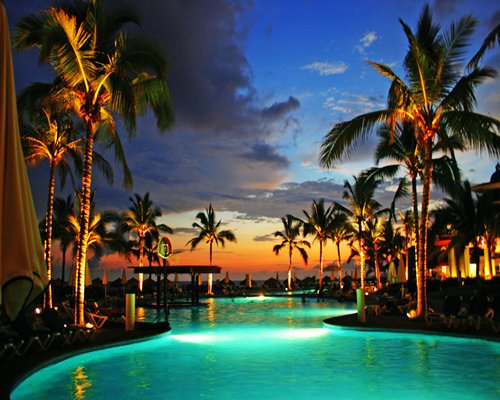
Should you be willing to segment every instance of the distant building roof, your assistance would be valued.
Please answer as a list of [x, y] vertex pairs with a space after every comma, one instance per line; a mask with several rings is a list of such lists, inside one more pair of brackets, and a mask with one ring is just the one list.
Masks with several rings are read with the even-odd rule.
[[168, 266], [155, 266], [151, 267], [147, 266], [129, 266], [128, 268], [133, 270], [134, 273], [150, 273], [155, 274], [164, 273], [171, 274], [169, 273], [188, 274], [213, 273], [220, 273], [222, 269], [221, 267], [217, 266], [189, 265], [175, 266], [166, 265]]

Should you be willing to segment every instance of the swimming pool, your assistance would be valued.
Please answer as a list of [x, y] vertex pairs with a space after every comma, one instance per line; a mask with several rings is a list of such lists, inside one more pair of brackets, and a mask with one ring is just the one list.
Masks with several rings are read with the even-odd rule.
[[[12, 394], [12, 399], [117, 399], [311, 399], [375, 399], [386, 398], [419, 399], [498, 399], [500, 392], [500, 344], [481, 340], [410, 334], [355, 331], [330, 327], [321, 323], [324, 318], [353, 311], [352, 306], [331, 301], [301, 303], [301, 299], [284, 297], [280, 298], [245, 298], [209, 300], [209, 307], [173, 309], [170, 318], [173, 331], [144, 342], [97, 351], [71, 358], [38, 371], [20, 384]], [[147, 310], [138, 314], [143, 318], [152, 318]]]

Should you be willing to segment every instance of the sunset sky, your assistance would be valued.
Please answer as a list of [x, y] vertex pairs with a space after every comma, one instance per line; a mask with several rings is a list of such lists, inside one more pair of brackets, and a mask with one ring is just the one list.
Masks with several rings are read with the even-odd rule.
[[[176, 117], [175, 126], [166, 134], [159, 134], [152, 118], [139, 120], [136, 138], [129, 142], [122, 128], [128, 162], [133, 174], [134, 188], [130, 192], [121, 188], [120, 170], [115, 171], [115, 185], [110, 187], [94, 174], [97, 208], [122, 211], [130, 206], [129, 196], [150, 192], [151, 199], [163, 210], [161, 221], [174, 229], [171, 239], [177, 253], [172, 260], [173, 264], [208, 264], [208, 246], [203, 243], [191, 253], [185, 243], [197, 234], [191, 227], [197, 213], [212, 204], [225, 229], [231, 229], [239, 241], [214, 250], [214, 264], [221, 266], [234, 279], [242, 279], [247, 272], [255, 279], [265, 279], [279, 272], [284, 278], [288, 263], [286, 251], [276, 257], [271, 250], [277, 242], [272, 233], [282, 229], [280, 218], [288, 213], [303, 218], [302, 210], [309, 210], [313, 199], [325, 198], [326, 202], [341, 201], [344, 180], [373, 165], [373, 139], [331, 171], [322, 170], [317, 162], [321, 140], [336, 122], [348, 120], [361, 113], [383, 108], [390, 82], [376, 73], [366, 60], [387, 64], [403, 77], [401, 66], [408, 46], [399, 19], [403, 19], [413, 30], [425, 1], [327, 0], [183, 1], [128, 0], [111, 3], [131, 6], [140, 18], [142, 31], [163, 45], [170, 62], [170, 82]], [[435, 19], [445, 28], [460, 17], [471, 14], [480, 20], [468, 55], [473, 54], [500, 18], [500, 4], [493, 0], [438, 0], [430, 2]], [[16, 86], [19, 90], [36, 81], [49, 82], [53, 76], [48, 68], [37, 66], [36, 51], [14, 54]], [[459, 159], [465, 176], [474, 184], [489, 180], [497, 160], [473, 154], [461, 154]], [[51, 0], [6, 0], [11, 31], [19, 18], [51, 5]], [[49, 166], [44, 165], [30, 173], [37, 214], [41, 219], [45, 210]], [[484, 84], [479, 92], [479, 111], [496, 117], [500, 116], [499, 80]], [[111, 279], [117, 276], [121, 268], [138, 262], [106, 256], [91, 263], [91, 276], [101, 276], [103, 266], [116, 270]], [[298, 277], [314, 275], [319, 259], [318, 247], [314, 246], [309, 252], [309, 266], [304, 266], [295, 253], [294, 265]], [[500, 54], [497, 46], [486, 54], [484, 64], [499, 68]], [[379, 201], [388, 206], [394, 184], [388, 181], [379, 191]], [[333, 242], [325, 248], [325, 263], [336, 260]], [[60, 255], [56, 254], [54, 264], [60, 265]], [[397, 206], [404, 210], [409, 202], [403, 202]]]

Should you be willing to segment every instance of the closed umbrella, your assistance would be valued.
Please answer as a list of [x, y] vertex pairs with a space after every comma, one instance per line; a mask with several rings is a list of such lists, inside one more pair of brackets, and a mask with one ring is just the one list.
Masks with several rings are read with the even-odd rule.
[[123, 291], [125, 291], [125, 287], [127, 284], [127, 279], [125, 267], [124, 269], [123, 267], [121, 279], [121, 283], [123, 287]]
[[0, 140], [0, 304], [5, 312], [5, 316], [10, 320], [15, 319], [23, 309], [42, 293], [48, 282], [48, 278], [35, 210], [20, 140], [14, 81], [14, 75], [7, 16], [4, 4], [0, 1]]
[[230, 280], [228, 271], [226, 271], [225, 278], [224, 277], [224, 282], [226, 285], [230, 283]]
[[104, 294], [106, 298], [107, 285], [108, 281], [107, 274], [107, 268], [108, 267], [104, 266], [103, 276], [102, 283], [104, 287]]

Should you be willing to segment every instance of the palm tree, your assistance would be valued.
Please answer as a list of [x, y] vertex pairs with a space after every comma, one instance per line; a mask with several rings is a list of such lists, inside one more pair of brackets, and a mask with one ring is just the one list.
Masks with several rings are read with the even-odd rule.
[[409, 49], [404, 61], [404, 69], [408, 80], [408, 84], [398, 76], [386, 65], [370, 62], [379, 73], [391, 80], [387, 108], [358, 116], [351, 120], [336, 124], [323, 140], [320, 158], [320, 163], [324, 166], [329, 167], [343, 156], [348, 156], [380, 123], [387, 123], [390, 128], [389, 135], [393, 134], [397, 122], [411, 121], [419, 150], [423, 155], [423, 186], [419, 232], [417, 279], [417, 316], [426, 314], [427, 307], [425, 303], [425, 282], [428, 221], [432, 179], [432, 154], [433, 144], [436, 139], [451, 132], [462, 139], [467, 148], [488, 152], [496, 156], [500, 153], [499, 139], [497, 134], [500, 124], [497, 119], [473, 112], [476, 101], [475, 91], [478, 85], [487, 79], [496, 77], [496, 70], [487, 67], [471, 66], [462, 75], [460, 67], [463, 63], [464, 49], [467, 45], [476, 25], [476, 20], [470, 16], [462, 18], [458, 23], [452, 24], [447, 32], [440, 33], [441, 26], [434, 24], [429, 7], [426, 5], [421, 13], [415, 35], [405, 22], [400, 21], [409, 44]]
[[[142, 267], [143, 263], [144, 245], [147, 235], [158, 238], [158, 232], [173, 233], [173, 230], [168, 226], [164, 224], [157, 224], [156, 219], [162, 216], [161, 209], [152, 202], [149, 197], [149, 193], [146, 193], [143, 198], [139, 194], [135, 194], [135, 200], [132, 196], [128, 199], [133, 203], [123, 215], [123, 232], [132, 232], [138, 237], [139, 253], [139, 266]], [[142, 291], [143, 287], [143, 274], [139, 272], [138, 281], [139, 290]]]
[[366, 258], [365, 247], [367, 224], [369, 220], [375, 216], [379, 215], [387, 210], [380, 210], [381, 204], [373, 198], [376, 188], [381, 181], [363, 174], [353, 177], [355, 183], [351, 185], [348, 180], [344, 181], [344, 189], [343, 198], [348, 202], [349, 208], [346, 207], [339, 203], [335, 203], [335, 207], [342, 212], [346, 214], [348, 218], [357, 239], [359, 248], [361, 283], [361, 289], [364, 289], [365, 283], [365, 262]]
[[450, 224], [455, 236], [449, 245], [461, 250], [465, 249], [467, 245], [472, 244], [473, 254], [472, 260], [476, 263], [476, 276], [479, 281], [480, 275], [480, 244], [482, 239], [486, 233], [486, 228], [487, 220], [492, 218], [490, 211], [492, 210], [491, 205], [486, 203], [489, 199], [483, 196], [474, 199], [469, 181], [465, 181], [463, 184], [457, 187], [452, 197], [443, 199], [446, 205], [435, 210], [433, 213], [436, 217], [437, 224], [446, 227], [446, 230]]
[[20, 20], [13, 35], [15, 48], [22, 49], [35, 47], [39, 49], [39, 61], [50, 63], [57, 75], [60, 87], [57, 93], [84, 123], [85, 131], [85, 150], [81, 192], [82, 196], [80, 215], [80, 236], [77, 258], [77, 272], [75, 324], [84, 324], [84, 279], [87, 249], [85, 245], [90, 221], [90, 201], [92, 177], [92, 159], [94, 142], [102, 135], [114, 145], [115, 155], [124, 165], [124, 180], [130, 184], [131, 180], [113, 115], [122, 116], [126, 128], [132, 135], [135, 131], [137, 116], [143, 115], [150, 107], [156, 116], [158, 128], [162, 131], [168, 128], [173, 119], [171, 101], [166, 79], [167, 63], [160, 48], [152, 41], [123, 30], [125, 24], [138, 22], [135, 16], [122, 12], [106, 16], [100, 0], [89, 0], [84, 2], [66, 3], [62, 6], [55, 6]]
[[66, 253], [74, 238], [69, 234], [68, 225], [69, 216], [74, 212], [74, 203], [71, 196], [69, 196], [65, 199], [56, 197], [54, 201], [54, 239], [59, 240], [59, 243], [62, 254], [62, 273], [61, 277], [63, 286], [65, 283], [65, 275]]
[[377, 289], [382, 289], [380, 266], [380, 258], [383, 252], [384, 240], [384, 236], [385, 226], [388, 222], [387, 220], [374, 216], [368, 220], [366, 224], [366, 235], [365, 240], [367, 251], [373, 263], [377, 284]]
[[303, 210], [303, 212], [306, 218], [303, 222], [303, 233], [305, 237], [310, 234], [314, 235], [314, 241], [319, 241], [319, 265], [320, 269], [319, 278], [319, 293], [322, 294], [323, 266], [323, 246], [326, 246], [327, 240], [329, 239], [332, 227], [332, 221], [333, 207], [329, 206], [325, 211], [324, 199], [320, 199], [319, 202], [313, 200], [312, 206], [310, 212]]
[[298, 250], [303, 260], [305, 265], [307, 265], [308, 257], [307, 253], [303, 246], [310, 248], [310, 243], [307, 241], [298, 239], [302, 226], [302, 222], [289, 214], [281, 218], [284, 230], [275, 232], [274, 236], [281, 239], [281, 243], [277, 244], [273, 247], [273, 251], [277, 256], [281, 250], [286, 247], [288, 248], [289, 261], [288, 270], [287, 286], [288, 290], [292, 290], [292, 254], [294, 249]]
[[[58, 171], [63, 186], [67, 175], [71, 170], [67, 158], [72, 158], [76, 165], [81, 165], [82, 141], [77, 135], [69, 114], [57, 112], [49, 97], [38, 99], [32, 113], [20, 113], [24, 118], [22, 125], [22, 144], [26, 163], [30, 168], [40, 165], [44, 160], [48, 160], [49, 168], [48, 197], [44, 222], [44, 254], [46, 263], [48, 280], [52, 280], [52, 261], [53, 213], [56, 177]], [[44, 306], [48, 308], [52, 308], [52, 289], [50, 284], [45, 294]], [[25, 97], [21, 93], [20, 98]], [[24, 103], [20, 100], [20, 104]]]
[[[212, 262], [213, 242], [217, 245], [220, 243], [224, 248], [226, 240], [230, 242], [236, 242], [236, 238], [234, 234], [231, 230], [225, 230], [219, 231], [222, 220], [216, 221], [216, 215], [211, 203], [205, 212], [199, 212], [195, 217], [200, 221], [192, 223], [192, 227], [199, 230], [199, 235], [190, 239], [186, 244], [191, 244], [191, 251], [196, 248], [199, 243], [204, 240], [209, 244], [209, 265], [212, 266]], [[212, 276], [211, 272], [208, 276], [208, 294], [213, 294], [212, 289]]]
[[346, 214], [339, 210], [335, 205], [331, 216], [332, 220], [330, 232], [330, 237], [336, 245], [337, 249], [337, 256], [339, 272], [339, 286], [342, 291], [343, 286], [342, 275], [342, 266], [340, 246], [341, 242], [345, 240], [349, 240], [353, 233]]
[[[83, 238], [87, 247], [94, 255], [99, 257], [103, 255], [105, 250], [111, 253], [117, 253], [123, 255], [127, 255], [128, 248], [127, 243], [123, 238], [122, 232], [120, 230], [120, 216], [116, 213], [112, 211], [106, 211], [102, 213], [94, 213], [93, 206], [90, 213], [90, 223], [88, 228], [87, 235]], [[78, 216], [73, 213], [68, 216], [67, 225], [68, 234], [73, 237], [73, 241], [75, 245], [74, 253], [77, 253], [79, 246], [78, 241], [82, 238], [80, 234], [80, 225]]]
[[[388, 178], [396, 176], [404, 166], [405, 174], [401, 180], [390, 210], [396, 222], [395, 207], [395, 201], [402, 195], [406, 195], [406, 176], [410, 178], [411, 184], [412, 206], [412, 217], [415, 222], [412, 226], [414, 230], [413, 234], [415, 238], [418, 252], [419, 240], [418, 223], [419, 219], [417, 186], [419, 178], [422, 178], [423, 168], [422, 156], [414, 134], [414, 129], [411, 122], [406, 121], [397, 124], [396, 129], [391, 136], [390, 127], [384, 125], [378, 130], [379, 142], [375, 150], [375, 161], [376, 165], [385, 160], [394, 160], [396, 164], [387, 164], [381, 167], [375, 167], [368, 170], [367, 174], [382, 178]], [[455, 155], [456, 150], [464, 150], [463, 143], [456, 137], [443, 135], [439, 143], [433, 147], [433, 152], [449, 152], [451, 157], [444, 155], [433, 159], [433, 180], [437, 186], [445, 191], [449, 191], [453, 189], [456, 181], [460, 181], [460, 174]]]

